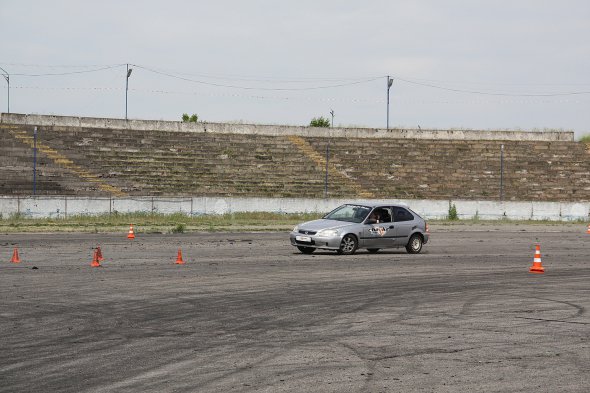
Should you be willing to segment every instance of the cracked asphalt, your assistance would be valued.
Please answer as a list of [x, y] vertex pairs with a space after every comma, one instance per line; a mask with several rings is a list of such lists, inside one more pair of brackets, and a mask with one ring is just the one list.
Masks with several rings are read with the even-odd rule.
[[[407, 255], [403, 249], [342, 256], [327, 251], [305, 256], [289, 245], [287, 233], [142, 234], [140, 227], [135, 240], [126, 240], [126, 234], [0, 234], [0, 392], [513, 392], [587, 392], [590, 385], [590, 236], [582, 224], [547, 227], [510, 225], [455, 225], [448, 227], [434, 224], [430, 241], [419, 255]], [[545, 274], [530, 274], [536, 241], [540, 243]], [[104, 258], [101, 268], [91, 268], [93, 247], [100, 245]], [[9, 263], [13, 248], [18, 247], [22, 263]], [[174, 264], [179, 247], [187, 264]]]

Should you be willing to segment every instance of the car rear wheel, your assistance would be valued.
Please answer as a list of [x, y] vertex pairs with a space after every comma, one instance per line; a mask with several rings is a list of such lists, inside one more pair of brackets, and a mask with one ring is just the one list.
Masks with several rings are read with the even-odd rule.
[[341, 242], [340, 247], [337, 251], [340, 254], [349, 255], [354, 254], [358, 247], [358, 243], [357, 238], [353, 235], [349, 234], [344, 236]]
[[370, 253], [377, 253], [379, 250], [379, 248], [370, 248], [366, 250]]
[[316, 249], [312, 247], [298, 246], [297, 247], [301, 253], [306, 254], [312, 254]]
[[411, 236], [409, 241], [406, 247], [407, 252], [411, 254], [417, 254], [421, 251], [423, 243], [422, 237], [418, 234], [415, 234]]

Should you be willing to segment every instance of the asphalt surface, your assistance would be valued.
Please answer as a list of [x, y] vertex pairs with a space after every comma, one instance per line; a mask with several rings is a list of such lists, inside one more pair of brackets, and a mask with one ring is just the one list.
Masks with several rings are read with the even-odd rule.
[[[403, 249], [369, 254], [362, 250], [348, 257], [326, 251], [304, 256], [289, 244], [287, 233], [138, 234], [134, 241], [121, 234], [13, 234], [0, 236], [0, 392], [588, 392], [590, 384], [590, 237], [585, 226], [433, 226], [431, 240], [419, 255], [407, 255]], [[540, 244], [545, 274], [529, 274], [537, 240]], [[93, 247], [100, 245], [104, 259], [101, 268], [91, 268]], [[9, 263], [14, 247], [19, 247], [21, 264]], [[174, 264], [180, 247], [186, 264]]]

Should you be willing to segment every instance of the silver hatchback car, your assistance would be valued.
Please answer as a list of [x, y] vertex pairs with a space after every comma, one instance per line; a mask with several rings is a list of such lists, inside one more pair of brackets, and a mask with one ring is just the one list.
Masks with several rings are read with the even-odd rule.
[[290, 234], [291, 244], [299, 249], [303, 254], [311, 254], [317, 249], [335, 250], [340, 254], [353, 254], [357, 249], [362, 248], [374, 253], [381, 249], [405, 247], [408, 253], [416, 254], [422, 250], [422, 246], [429, 241], [429, 228], [424, 219], [404, 205], [397, 203], [362, 203], [344, 204], [320, 219], [303, 223], [296, 226]]

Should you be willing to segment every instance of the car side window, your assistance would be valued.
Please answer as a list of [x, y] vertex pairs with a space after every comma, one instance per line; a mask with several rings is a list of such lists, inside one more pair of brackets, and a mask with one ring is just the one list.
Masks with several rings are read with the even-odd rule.
[[380, 209], [380, 222], [384, 223], [388, 223], [392, 222], [392, 220], [391, 209], [388, 207], [384, 207]]
[[394, 222], [397, 222], [410, 221], [414, 219], [414, 216], [407, 210], [403, 208], [399, 207], [393, 207], [394, 218]]
[[376, 207], [370, 214], [366, 222], [368, 224], [384, 223], [388, 223], [392, 221], [391, 217], [390, 208], [388, 207]]

